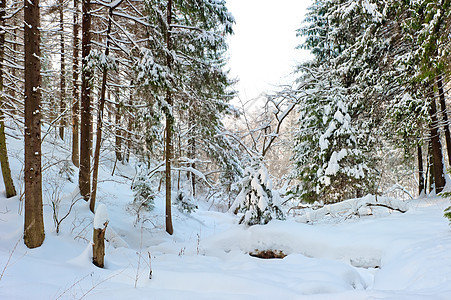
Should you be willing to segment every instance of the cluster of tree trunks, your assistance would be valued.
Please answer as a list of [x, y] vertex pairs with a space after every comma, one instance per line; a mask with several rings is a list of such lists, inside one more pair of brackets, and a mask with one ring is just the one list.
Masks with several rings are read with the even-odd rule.
[[429, 193], [434, 186], [436, 194], [441, 192], [446, 184], [445, 177], [445, 169], [443, 151], [440, 137], [439, 128], [440, 125], [438, 115], [436, 99], [437, 98], [439, 99], [443, 124], [443, 129], [445, 140], [449, 166], [451, 166], [451, 139], [448, 121], [448, 115], [446, 107], [445, 97], [442, 80], [440, 76], [437, 76], [436, 84], [438, 93], [438, 98], [434, 94], [433, 88], [430, 88], [429, 93], [430, 100], [429, 107], [429, 114], [431, 121], [429, 125], [429, 139], [427, 172], [430, 176], [424, 176], [424, 172], [422, 154], [423, 156], [421, 145], [417, 146], [418, 157], [419, 183], [418, 181], [419, 190], [419, 194], [424, 193], [427, 186], [425, 182], [428, 181], [428, 187]]

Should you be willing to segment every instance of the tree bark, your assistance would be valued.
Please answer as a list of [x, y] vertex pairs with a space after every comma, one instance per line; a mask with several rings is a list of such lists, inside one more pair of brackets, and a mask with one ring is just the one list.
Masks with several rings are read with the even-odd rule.
[[66, 98], [66, 94], [65, 63], [65, 52], [64, 29], [64, 0], [59, 0], [59, 10], [60, 32], [60, 67], [61, 71], [60, 78], [60, 118], [59, 135], [62, 140], [64, 140], [64, 130], [66, 125], [64, 115], [66, 107], [65, 98]]
[[[193, 132], [190, 137], [189, 144], [189, 156], [188, 154], [189, 159], [194, 160], [196, 156], [196, 144], [195, 135]], [[189, 172], [189, 175], [191, 183], [192, 196], [195, 197], [196, 195], [196, 177], [194, 173], [195, 172]], [[191, 109], [190, 111], [189, 120], [189, 128], [191, 128], [192, 132], [194, 128], [194, 121], [195, 123], [194, 117], [194, 113]], [[196, 166], [194, 162], [190, 165], [194, 170]]]
[[81, 99], [81, 123], [80, 130], [81, 132], [80, 151], [79, 187], [81, 196], [87, 201], [90, 199], [90, 173], [91, 163], [90, 161], [91, 149], [91, 94], [92, 72], [88, 66], [88, 58], [91, 48], [91, 36], [90, 29], [91, 27], [90, 0], [82, 0], [82, 10], [83, 14], [82, 19], [82, 76]]
[[441, 192], [445, 185], [444, 167], [443, 162], [442, 148], [439, 135], [438, 128], [439, 124], [438, 123], [437, 115], [436, 102], [432, 92], [431, 94], [430, 109], [429, 111], [431, 119], [430, 128], [430, 132], [432, 148], [433, 164], [434, 174], [435, 190], [437, 194]]
[[80, 112], [79, 91], [78, 79], [79, 75], [78, 56], [79, 58], [79, 40], [78, 36], [80, 27], [78, 17], [79, 0], [74, 0], [73, 31], [73, 53], [72, 78], [73, 84], [72, 97], [73, 95], [72, 104], [72, 161], [75, 166], [79, 168], [79, 146], [80, 148], [79, 139], [79, 116]]
[[436, 80], [437, 84], [440, 106], [442, 114], [442, 118], [445, 136], [445, 140], [446, 144], [448, 160], [448, 164], [451, 168], [451, 138], [449, 126], [448, 121], [448, 115], [446, 106], [445, 97], [443, 86], [442, 77], [439, 75]]
[[97, 266], [98, 267], [103, 268], [104, 266], [105, 246], [104, 242], [106, 229], [108, 224], [108, 222], [104, 224], [104, 228], [94, 228], [93, 235], [93, 245], [92, 243], [93, 251], [93, 264]]
[[122, 149], [122, 136], [123, 132], [121, 128], [121, 124], [122, 112], [119, 94], [119, 92], [117, 89], [116, 94], [115, 117], [115, 127], [116, 125], [115, 132], [115, 152], [116, 158], [119, 162], [123, 160]]
[[419, 183], [419, 195], [421, 195], [422, 191], [423, 193], [425, 188], [424, 181], [424, 177], [423, 162], [422, 153], [422, 149], [420, 144], [418, 144], [417, 147], [418, 158], [418, 162], [419, 178], [418, 177]]
[[[126, 132], [127, 140], [127, 146], [125, 152], [125, 156], [124, 160], [128, 163], [129, 161], [131, 148], [132, 146], [132, 138], [133, 120], [131, 116], [131, 113], [129, 113], [127, 119], [127, 134]], [[130, 91], [128, 103], [129, 105], [129, 110], [132, 111], [133, 97], [133, 90], [132, 92], [133, 86], [133, 80], [131, 80], [130, 83]]]
[[[171, 170], [172, 148], [172, 141], [171, 141], [173, 125], [173, 112], [171, 111], [173, 103], [173, 101], [170, 88], [168, 88], [166, 94], [166, 98], [167, 106], [165, 110], [166, 120], [166, 139], [165, 143], [166, 149], [165, 171], [166, 187], [166, 231], [171, 235], [173, 234], [173, 230], [171, 208]], [[172, 49], [171, 32], [172, 10], [172, 0], [168, 0], [167, 7], [167, 26], [166, 38], [167, 50], [168, 52], [166, 56], [167, 66], [169, 70], [171, 70], [172, 58], [170, 53]]]
[[25, 161], [24, 166], [25, 196], [24, 242], [28, 248], [40, 247], [45, 239], [43, 216], [42, 191], [41, 156], [41, 90], [40, 59], [41, 55], [40, 50], [40, 17], [39, 0], [24, 0], [24, 21], [26, 25], [24, 28], [24, 45], [25, 59], [24, 63], [25, 77], [25, 134], [24, 141]]
[[433, 188], [434, 182], [434, 170], [433, 166], [432, 149], [432, 142], [429, 138], [428, 144], [427, 163], [426, 177], [427, 183], [427, 192], [430, 193], [431, 193]]
[[14, 196], [17, 194], [14, 185], [11, 174], [11, 171], [8, 158], [6, 142], [5, 127], [3, 110], [5, 106], [2, 95], [3, 91], [3, 80], [4, 60], [5, 38], [5, 20], [4, 20], [6, 4], [6, 0], [2, 0], [0, 3], [0, 69], [0, 161], [5, 189], [7, 199]]

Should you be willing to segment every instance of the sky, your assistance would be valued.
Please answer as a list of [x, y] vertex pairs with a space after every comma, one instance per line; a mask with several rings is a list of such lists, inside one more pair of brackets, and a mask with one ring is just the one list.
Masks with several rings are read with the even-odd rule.
[[240, 79], [235, 88], [243, 102], [256, 98], [261, 94], [274, 90], [277, 85], [292, 82], [294, 66], [298, 63], [306, 60], [309, 55], [307, 51], [294, 49], [302, 42], [301, 37], [296, 37], [296, 30], [300, 28], [306, 12], [306, 8], [310, 5], [311, 0], [227, 0], [227, 7], [235, 18], [236, 22], [234, 29], [235, 34], [229, 38], [229, 65], [232, 78]]

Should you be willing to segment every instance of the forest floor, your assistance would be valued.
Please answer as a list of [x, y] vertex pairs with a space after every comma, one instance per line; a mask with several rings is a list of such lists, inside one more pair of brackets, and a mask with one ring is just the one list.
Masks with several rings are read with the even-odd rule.
[[[91, 262], [92, 248], [91, 244], [93, 215], [84, 200], [77, 200], [77, 174], [71, 173], [67, 167], [48, 167], [44, 173], [44, 213], [46, 237], [43, 246], [30, 250], [23, 244], [23, 203], [18, 196], [6, 200], [0, 183], [0, 299], [258, 299], [451, 299], [451, 232], [448, 220], [443, 217], [444, 210], [449, 204], [449, 200], [434, 196], [405, 201], [406, 213], [385, 209], [385, 212], [361, 217], [351, 214], [345, 218], [334, 218], [335, 209], [325, 218], [305, 223], [305, 216], [288, 216], [286, 221], [272, 221], [268, 224], [249, 227], [237, 224], [239, 217], [229, 213], [214, 211], [215, 203], [199, 200], [198, 209], [190, 214], [182, 213], [173, 205], [174, 235], [165, 234], [164, 223], [164, 194], [159, 194], [155, 200], [155, 209], [141, 213], [139, 221], [132, 205], [133, 195], [129, 185], [136, 172], [134, 167], [120, 164], [116, 168], [115, 175], [111, 175], [113, 162], [107, 159], [108, 155], [103, 158], [99, 184], [98, 203], [104, 203], [108, 207], [109, 222], [106, 234], [105, 269], [96, 268]], [[22, 174], [23, 147], [20, 139], [9, 139], [10, 160], [18, 193]], [[68, 160], [69, 155], [61, 146], [47, 142], [42, 152], [56, 161]], [[255, 250], [270, 250], [281, 251], [287, 255], [284, 259], [261, 259], [248, 255]], [[68, 212], [71, 203], [75, 202], [69, 216], [62, 221], [57, 235], [53, 219], [52, 201], [60, 199], [58, 220]], [[52, 160], [46, 160], [43, 165], [52, 165]], [[150, 266], [153, 274], [149, 280]]]

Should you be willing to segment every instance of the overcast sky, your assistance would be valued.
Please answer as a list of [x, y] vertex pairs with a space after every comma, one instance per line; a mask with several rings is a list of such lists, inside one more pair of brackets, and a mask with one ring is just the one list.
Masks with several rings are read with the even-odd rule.
[[296, 29], [300, 28], [307, 8], [311, 2], [310, 0], [227, 0], [227, 6], [230, 12], [234, 15], [236, 22], [234, 29], [235, 34], [229, 38], [229, 66], [231, 70], [231, 76], [239, 79], [236, 89], [239, 93], [240, 98], [244, 101], [255, 98], [262, 93], [273, 90], [276, 85], [290, 82], [290, 76], [297, 62], [305, 60], [308, 54], [304, 51], [294, 49], [301, 43], [300, 37], [296, 37]]

